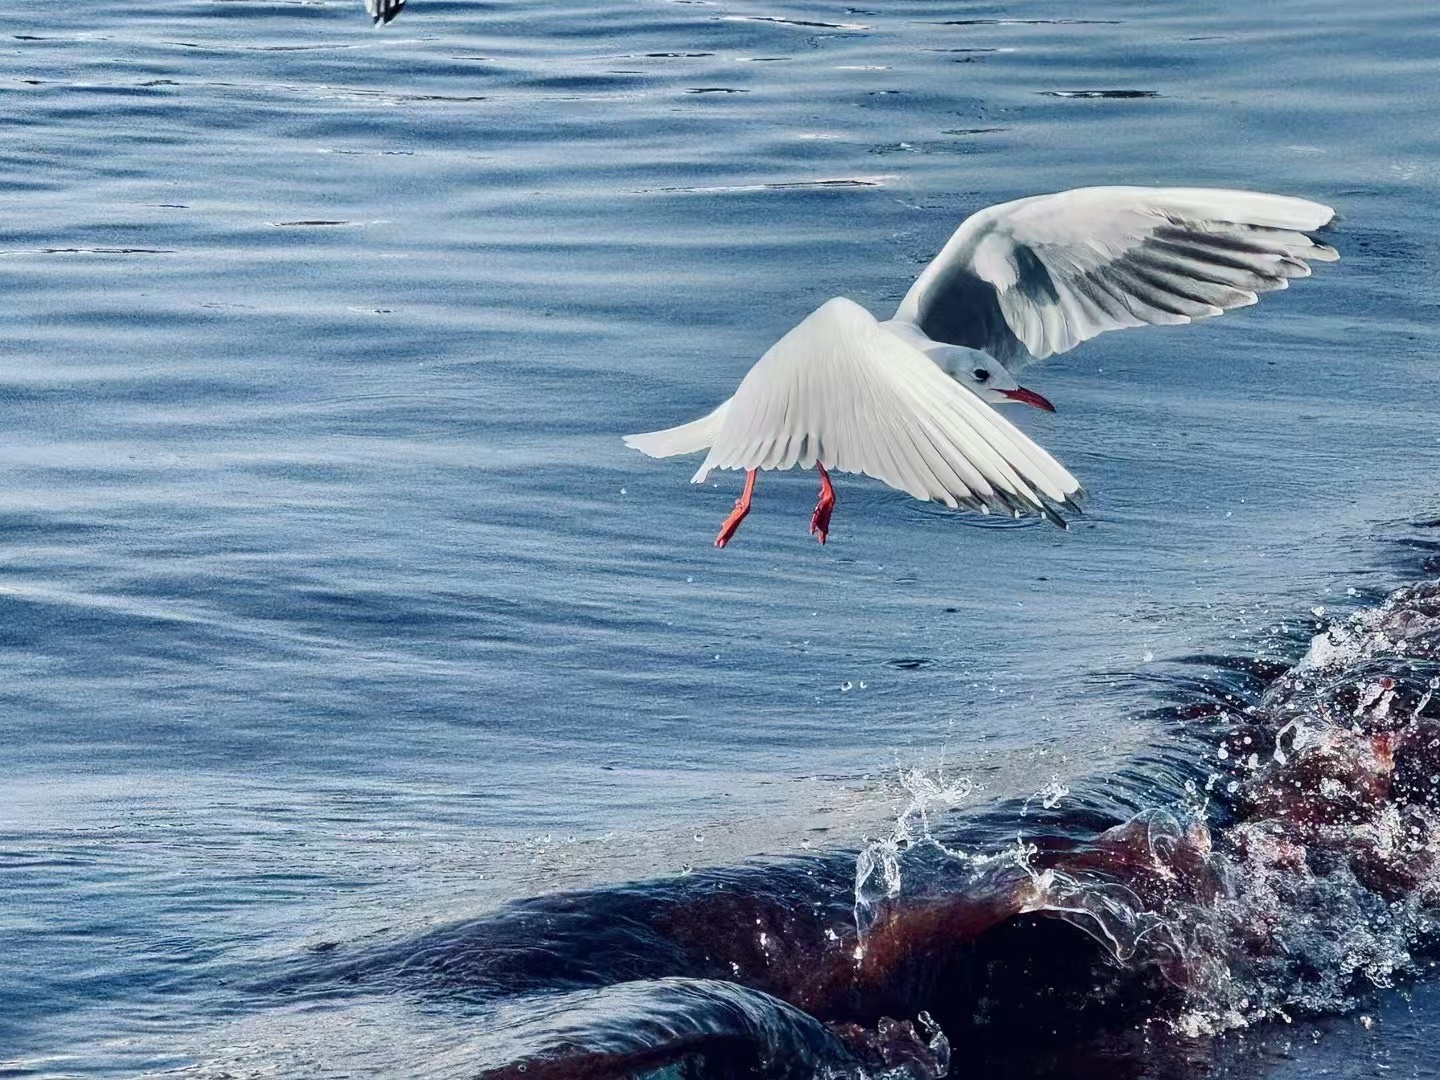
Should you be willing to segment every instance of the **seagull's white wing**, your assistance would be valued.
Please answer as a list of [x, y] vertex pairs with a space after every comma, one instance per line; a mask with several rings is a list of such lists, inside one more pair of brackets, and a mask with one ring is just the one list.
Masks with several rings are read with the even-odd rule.
[[745, 377], [734, 396], [708, 417], [669, 431], [626, 437], [627, 444], [658, 457], [709, 447], [709, 453], [693, 480], [701, 483], [712, 469], [785, 469], [822, 463], [828, 468], [872, 476], [919, 499], [976, 509], [1043, 515], [1060, 522], [1052, 506], [1073, 506], [1082, 489], [1072, 475], [1044, 450], [910, 344], [883, 330], [871, 314], [854, 302], [839, 297], [824, 304], [772, 347]]
[[930, 339], [981, 349], [1013, 367], [1065, 351], [1105, 331], [1149, 324], [1187, 323], [1256, 302], [1259, 293], [1288, 287], [1288, 279], [1311, 274], [1306, 260], [1334, 261], [1339, 253], [1304, 234], [1328, 224], [1335, 214], [1329, 207], [1297, 198], [1233, 190], [1188, 188], [1095, 187], [1021, 199], [984, 209], [965, 220], [912, 286], [897, 311], [896, 319], [917, 325]]
[[366, 9], [376, 23], [388, 23], [401, 13], [406, 4], [406, 0], [366, 0]]

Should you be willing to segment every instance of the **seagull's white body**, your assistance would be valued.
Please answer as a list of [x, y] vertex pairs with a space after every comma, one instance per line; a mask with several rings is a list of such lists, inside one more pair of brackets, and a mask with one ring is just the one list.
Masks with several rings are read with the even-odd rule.
[[[849, 299], [831, 299], [782, 338], [746, 375], [735, 395], [704, 418], [679, 427], [625, 438], [626, 444], [656, 457], [709, 450], [693, 482], [717, 468], [749, 471], [745, 496], [717, 542], [721, 547], [747, 510], [756, 470], [820, 467], [830, 503], [825, 467], [869, 475], [921, 499], [985, 511], [1043, 515], [1061, 524], [1058, 509], [1073, 508], [1081, 486], [1058, 462], [983, 401], [1045, 400], [1019, 388], [1010, 372], [1073, 347], [1105, 331], [1145, 325], [1188, 323], [1256, 302], [1260, 293], [1287, 287], [1289, 279], [1310, 275], [1308, 261], [1333, 261], [1339, 254], [1305, 234], [1332, 221], [1331, 208], [1298, 198], [1222, 189], [1099, 187], [1021, 199], [984, 209], [965, 220], [911, 287], [891, 320], [882, 323]], [[830, 508], [811, 523], [824, 539]]]
[[1060, 464], [1011, 423], [950, 377], [924, 353], [884, 328], [867, 310], [846, 298], [827, 301], [773, 346], [743, 379], [735, 395], [706, 417], [681, 427], [626, 438], [627, 444], [656, 458], [709, 449], [692, 481], [701, 483], [713, 469], [777, 469], [825, 467], [869, 475], [921, 499], [980, 510], [999, 509], [1018, 514], [1045, 514], [1048, 501], [1063, 506], [1080, 486]]

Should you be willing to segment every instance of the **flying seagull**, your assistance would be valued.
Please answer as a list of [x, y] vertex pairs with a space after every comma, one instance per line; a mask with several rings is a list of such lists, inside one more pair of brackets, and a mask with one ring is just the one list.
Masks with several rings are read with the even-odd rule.
[[388, 23], [398, 16], [405, 7], [406, 0], [365, 0], [367, 12], [377, 24], [382, 23]]
[[964, 221], [911, 287], [891, 320], [882, 322], [844, 297], [827, 301], [766, 352], [743, 379], [735, 394], [703, 418], [671, 429], [624, 437], [626, 444], [656, 458], [709, 450], [692, 482], [702, 483], [713, 469], [745, 470], [745, 489], [714, 541], [723, 548], [749, 512], [758, 470], [815, 467], [822, 487], [809, 530], [825, 544], [835, 500], [829, 469], [868, 475], [920, 499], [973, 510], [1042, 517], [1064, 527], [1063, 511], [1076, 511], [1084, 490], [1065, 468], [989, 405], [1018, 401], [1054, 411], [1047, 400], [1017, 383], [1010, 369], [1064, 352], [1110, 329], [1197, 321], [1256, 302], [1260, 293], [1287, 288], [1289, 279], [1310, 276], [1308, 261], [1335, 261], [1336, 250], [1305, 235], [1333, 221], [1333, 209], [1304, 199], [1245, 191], [1195, 188], [1093, 187], [1025, 198], [982, 209]]

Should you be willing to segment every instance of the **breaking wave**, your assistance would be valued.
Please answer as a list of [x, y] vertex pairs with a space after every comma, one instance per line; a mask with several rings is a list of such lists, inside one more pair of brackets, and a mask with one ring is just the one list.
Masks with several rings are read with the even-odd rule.
[[[490, 917], [447, 927], [399, 945], [299, 959], [254, 991], [300, 998], [379, 994], [459, 1007], [468, 1031], [447, 1062], [479, 1077], [941, 1077], [956, 1052], [980, 1075], [1041, 1075], [1086, 1056], [1163, 1055], [1202, 1035], [1351, 1009], [1374, 993], [1420, 975], [1435, 938], [1440, 887], [1440, 580], [1413, 584], [1317, 634], [1295, 664], [1196, 657], [1160, 717], [1164, 741], [1118, 776], [998, 805], [981, 814], [952, 812], [971, 800], [969, 780], [914, 771], [902, 777], [909, 799], [890, 836], [856, 853], [824, 854], [519, 902]], [[1166, 1075], [1187, 1076], [1182, 1053]]]

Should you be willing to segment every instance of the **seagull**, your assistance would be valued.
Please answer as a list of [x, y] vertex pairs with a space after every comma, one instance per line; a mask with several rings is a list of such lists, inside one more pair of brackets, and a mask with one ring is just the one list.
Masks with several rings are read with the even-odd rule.
[[1103, 332], [1130, 327], [1190, 323], [1257, 302], [1259, 294], [1287, 288], [1290, 279], [1310, 276], [1310, 261], [1336, 261], [1339, 252], [1307, 235], [1334, 221], [1333, 209], [1304, 199], [1238, 189], [1115, 187], [1084, 188], [1014, 200], [983, 209], [966, 219], [911, 286], [891, 319], [879, 322], [866, 308], [844, 297], [829, 300], [773, 345], [746, 374], [734, 395], [699, 420], [668, 429], [623, 437], [627, 445], [655, 458], [709, 451], [691, 482], [702, 483], [714, 469], [744, 470], [744, 489], [713, 543], [724, 548], [749, 512], [758, 471], [815, 468], [821, 488], [809, 531], [825, 544], [836, 500], [829, 470], [865, 474], [922, 500], [980, 512], [1039, 517], [1066, 528], [1065, 512], [1077, 513], [1085, 491], [1063, 466], [991, 406], [1016, 401], [1054, 412], [1047, 399], [1018, 385], [1012, 369], [1068, 351]]
[[407, 0], [365, 0], [367, 12], [376, 24], [387, 24], [401, 13], [405, 6]]

